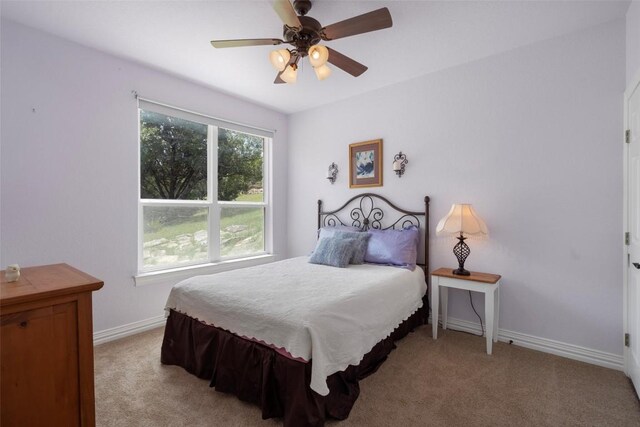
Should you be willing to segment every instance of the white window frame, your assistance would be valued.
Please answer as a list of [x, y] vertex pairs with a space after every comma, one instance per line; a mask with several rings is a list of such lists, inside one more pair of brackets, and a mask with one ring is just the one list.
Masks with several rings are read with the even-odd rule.
[[[137, 274], [134, 278], [137, 285], [156, 281], [164, 278], [181, 277], [197, 270], [206, 271], [216, 271], [268, 262], [274, 259], [273, 251], [271, 178], [272, 174], [272, 151], [273, 131], [227, 121], [154, 101], [138, 98], [138, 251]], [[141, 198], [141, 181], [140, 110], [149, 111], [207, 125], [207, 200], [162, 200]], [[145, 267], [143, 263], [144, 239], [144, 224], [143, 211], [144, 207], [161, 207], [163, 206], [199, 207], [208, 209], [208, 259], [204, 261], [197, 261], [170, 266]], [[251, 202], [218, 201], [218, 157], [218, 131], [220, 127], [262, 137], [263, 141], [263, 202]], [[220, 254], [220, 214], [223, 207], [262, 207], [264, 211], [264, 251], [247, 255], [223, 258]]]

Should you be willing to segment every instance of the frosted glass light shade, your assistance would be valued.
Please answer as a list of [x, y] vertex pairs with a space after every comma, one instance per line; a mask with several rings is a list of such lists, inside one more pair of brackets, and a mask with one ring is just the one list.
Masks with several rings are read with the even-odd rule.
[[324, 46], [320, 45], [315, 45], [310, 47], [308, 51], [309, 59], [310, 63], [314, 68], [319, 67], [323, 65], [327, 62], [329, 55], [328, 49]]
[[437, 235], [457, 235], [462, 232], [465, 235], [488, 236], [488, 229], [485, 223], [477, 214], [470, 204], [453, 204], [448, 214], [440, 220], [436, 228]]
[[290, 58], [290, 52], [286, 49], [273, 50], [275, 51], [270, 52], [269, 57], [271, 63], [274, 68], [279, 71], [283, 71], [289, 62]]
[[297, 71], [292, 65], [288, 65], [285, 69], [280, 76], [281, 79], [287, 83], [292, 84], [296, 83], [297, 79]]
[[318, 79], [319, 80], [323, 80], [330, 76], [331, 72], [331, 69], [326, 65], [322, 65], [318, 67], [313, 68]]

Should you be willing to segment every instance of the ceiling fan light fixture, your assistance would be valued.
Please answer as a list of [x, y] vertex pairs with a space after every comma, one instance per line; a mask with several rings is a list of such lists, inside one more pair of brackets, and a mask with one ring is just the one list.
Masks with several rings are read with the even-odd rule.
[[283, 72], [281, 73], [280, 78], [285, 82], [289, 84], [295, 84], [297, 80], [297, 67], [295, 67], [295, 63], [287, 66]]
[[314, 70], [318, 80], [323, 80], [330, 76], [332, 70], [325, 64], [318, 67], [314, 67]]
[[290, 50], [286, 49], [273, 50], [275, 51], [270, 52], [269, 57], [271, 63], [274, 68], [279, 71], [283, 71], [287, 66], [289, 62], [291, 55]]
[[310, 47], [308, 51], [309, 59], [310, 63], [314, 68], [322, 66], [327, 62], [329, 55], [329, 51], [325, 46], [321, 45], [315, 45]]
[[250, 46], [267, 46], [290, 45], [289, 49], [277, 49], [269, 54], [270, 63], [278, 72], [273, 84], [295, 83], [297, 79], [297, 66], [300, 60], [307, 56], [319, 80], [325, 80], [332, 72], [327, 66], [327, 62], [354, 77], [358, 77], [368, 70], [366, 66], [331, 48], [315, 43], [326, 42], [389, 28], [393, 26], [393, 21], [388, 8], [384, 7], [324, 26], [319, 21], [307, 15], [312, 5], [312, 0], [271, 0], [273, 8], [284, 25], [282, 38], [267, 38], [214, 40], [210, 41], [214, 48], [232, 48]]

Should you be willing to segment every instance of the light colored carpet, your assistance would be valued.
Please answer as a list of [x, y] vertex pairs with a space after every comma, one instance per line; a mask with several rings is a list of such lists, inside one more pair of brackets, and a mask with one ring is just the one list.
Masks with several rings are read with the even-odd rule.
[[[623, 373], [503, 343], [494, 344], [493, 356], [485, 354], [485, 339], [459, 332], [443, 331], [436, 341], [432, 340], [430, 327], [420, 327], [401, 341], [377, 373], [361, 381], [361, 394], [347, 420], [327, 422], [332, 426], [559, 426], [640, 426], [640, 405], [628, 379]], [[260, 410], [255, 406], [242, 402], [233, 396], [217, 392], [208, 386], [208, 381], [198, 379], [178, 367], [162, 365], [159, 361], [163, 327], [95, 347], [97, 425], [103, 426], [273, 426], [282, 424], [281, 420], [262, 420]]]

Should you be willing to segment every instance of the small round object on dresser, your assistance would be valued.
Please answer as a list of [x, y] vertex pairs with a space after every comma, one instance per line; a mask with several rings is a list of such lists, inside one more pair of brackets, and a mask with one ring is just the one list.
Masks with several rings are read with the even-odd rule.
[[17, 281], [20, 277], [20, 268], [18, 264], [14, 264], [7, 266], [5, 273], [5, 278], [7, 282], [13, 282]]

